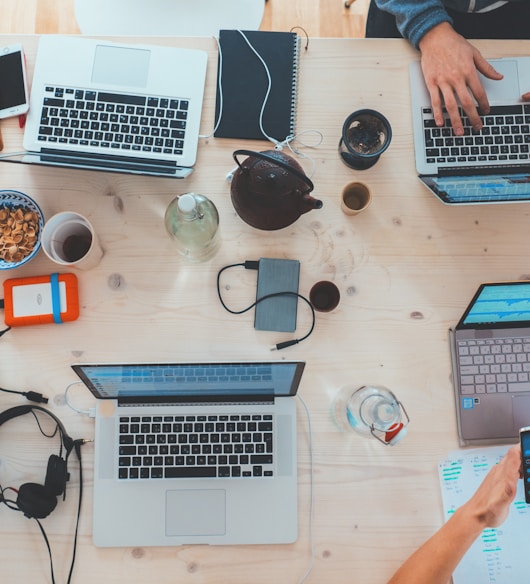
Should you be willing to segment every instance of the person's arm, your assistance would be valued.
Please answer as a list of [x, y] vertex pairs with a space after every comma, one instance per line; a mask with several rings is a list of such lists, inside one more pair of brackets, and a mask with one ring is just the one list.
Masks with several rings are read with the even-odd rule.
[[527, 93], [526, 93], [522, 95], [522, 99], [525, 101], [530, 101], [530, 92], [529, 92]]
[[396, 25], [400, 33], [405, 39], [409, 40], [414, 47], [418, 49], [418, 43], [428, 30], [443, 22], [453, 23], [445, 8], [442, 0], [374, 0], [378, 8], [393, 15], [396, 20]]
[[463, 135], [463, 126], [458, 109], [457, 96], [475, 131], [480, 130], [482, 124], [475, 101], [482, 115], [489, 113], [489, 105], [486, 93], [479, 79], [478, 72], [491, 79], [499, 80], [503, 77], [487, 62], [478, 50], [454, 30], [449, 23], [441, 23], [428, 31], [419, 42], [423, 74], [431, 99], [435, 121], [438, 126], [443, 125], [442, 105], [445, 104], [454, 130], [457, 135]]
[[504, 458], [491, 469], [471, 499], [458, 509], [448, 521], [399, 568], [387, 584], [447, 584], [454, 570], [467, 550], [486, 527], [495, 527], [501, 524], [507, 517], [510, 505], [515, 496], [520, 472], [521, 461], [520, 446], [510, 448]]
[[443, 106], [447, 109], [454, 130], [457, 135], [463, 135], [463, 126], [460, 116], [457, 100], [459, 100], [472, 125], [474, 130], [480, 130], [482, 123], [476, 105], [483, 115], [489, 113], [489, 104], [487, 96], [478, 76], [479, 72], [492, 79], [503, 79], [501, 75], [484, 59], [479, 51], [453, 29], [452, 20], [445, 8], [442, 0], [375, 0], [379, 8], [393, 15], [396, 19], [396, 25], [402, 36], [410, 41], [414, 47], [420, 50], [423, 74], [431, 99], [435, 121], [438, 126], [444, 125]]

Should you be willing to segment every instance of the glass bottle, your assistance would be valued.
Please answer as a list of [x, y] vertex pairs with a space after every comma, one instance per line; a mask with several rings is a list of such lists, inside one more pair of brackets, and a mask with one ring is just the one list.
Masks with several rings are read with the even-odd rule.
[[[409, 421], [408, 416], [402, 405], [391, 391], [381, 386], [364, 386], [357, 389], [349, 387], [342, 388], [338, 393], [333, 402], [332, 413], [337, 424], [342, 430], [355, 432], [366, 437], [372, 436], [387, 445], [394, 445], [406, 435], [406, 427]], [[402, 414], [406, 417], [404, 422]]]
[[164, 220], [167, 231], [174, 240], [179, 252], [190, 261], [195, 262], [207, 261], [213, 257], [217, 251], [220, 243], [219, 234], [219, 215], [214, 203], [205, 196], [193, 193], [187, 193], [176, 197], [169, 205], [166, 211]]

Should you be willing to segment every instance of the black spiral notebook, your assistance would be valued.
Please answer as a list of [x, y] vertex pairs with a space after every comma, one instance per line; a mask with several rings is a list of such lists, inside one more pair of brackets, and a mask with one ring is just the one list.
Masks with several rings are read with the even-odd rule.
[[[213, 136], [219, 137], [262, 140], [267, 140], [269, 136], [280, 142], [294, 133], [296, 108], [299, 50], [299, 35], [289, 32], [222, 30], [219, 34], [219, 59], [217, 84], [215, 120], [219, 121]], [[266, 64], [270, 74], [270, 91], [268, 96], [269, 81], [265, 67], [248, 43], [249, 42]], [[260, 113], [266, 99], [262, 117], [262, 130], [260, 124]]]

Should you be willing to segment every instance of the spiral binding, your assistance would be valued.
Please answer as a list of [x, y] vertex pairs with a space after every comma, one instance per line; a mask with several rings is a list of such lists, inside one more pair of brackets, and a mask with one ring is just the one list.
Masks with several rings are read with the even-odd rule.
[[293, 39], [294, 43], [294, 52], [293, 73], [291, 91], [291, 101], [290, 124], [290, 135], [285, 138], [293, 137], [295, 133], [296, 117], [297, 105], [298, 83], [299, 65], [300, 55], [301, 37], [295, 33]]

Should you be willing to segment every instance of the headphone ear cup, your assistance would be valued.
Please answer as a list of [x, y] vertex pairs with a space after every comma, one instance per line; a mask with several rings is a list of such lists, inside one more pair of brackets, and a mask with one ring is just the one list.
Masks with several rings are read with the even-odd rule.
[[16, 502], [19, 509], [23, 512], [26, 517], [41, 519], [47, 517], [55, 508], [57, 504], [57, 498], [48, 491], [45, 486], [34, 483], [26, 483], [20, 486]]
[[44, 486], [49, 493], [55, 496], [61, 495], [65, 490], [68, 478], [67, 465], [64, 459], [54, 454], [49, 457]]

